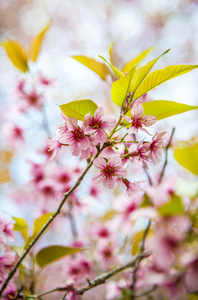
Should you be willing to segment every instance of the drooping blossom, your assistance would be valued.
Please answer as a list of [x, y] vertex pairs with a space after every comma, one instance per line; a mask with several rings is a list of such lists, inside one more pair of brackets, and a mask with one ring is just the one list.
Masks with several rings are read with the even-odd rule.
[[124, 177], [127, 175], [127, 171], [121, 166], [121, 162], [120, 158], [114, 157], [109, 158], [111, 159], [107, 159], [100, 157], [98, 158], [96, 158], [93, 163], [95, 167], [99, 169], [100, 170], [100, 174], [95, 176], [93, 179], [93, 181], [99, 183], [103, 182], [103, 185], [107, 188], [111, 189], [113, 188], [115, 184], [117, 179]]
[[143, 126], [147, 127], [151, 126], [157, 122], [156, 117], [155, 117], [151, 115], [144, 115], [144, 111], [143, 106], [139, 103], [135, 103], [131, 111], [131, 119], [129, 116], [125, 116], [126, 121], [129, 123], [131, 123], [131, 125], [128, 131], [129, 134], [137, 134], [139, 129], [149, 134], [148, 132]]
[[125, 185], [127, 189], [127, 193], [129, 196], [133, 196], [131, 195], [141, 191], [143, 189], [140, 186], [141, 183], [144, 183], [144, 181], [133, 182], [133, 183], [128, 180], [129, 179], [123, 178], [122, 180]]
[[113, 129], [116, 123], [116, 120], [112, 118], [108, 118], [107, 116], [104, 116], [104, 108], [99, 106], [95, 112], [94, 116], [93, 117], [90, 113], [85, 116], [84, 119], [84, 126], [86, 133], [95, 133], [95, 135], [94, 136], [98, 143], [99, 142], [105, 142], [107, 138], [106, 134], [103, 132], [107, 130]]
[[160, 133], [155, 133], [155, 134], [152, 139], [152, 142], [147, 144], [150, 151], [148, 155], [148, 156], [154, 164], [156, 159], [159, 160], [161, 156], [162, 152], [163, 152], [166, 144], [165, 139], [165, 137], [163, 137], [166, 133], [167, 132], [164, 132]]
[[[137, 146], [134, 144], [133, 143], [129, 149], [129, 152], [128, 157], [132, 158], [133, 163], [137, 164], [141, 164], [148, 169], [148, 168], [147, 162], [149, 161], [148, 152], [148, 147], [147, 143], [143, 143], [143, 141], [140, 141]], [[136, 148], [136, 149], [133, 148], [137, 147]]]

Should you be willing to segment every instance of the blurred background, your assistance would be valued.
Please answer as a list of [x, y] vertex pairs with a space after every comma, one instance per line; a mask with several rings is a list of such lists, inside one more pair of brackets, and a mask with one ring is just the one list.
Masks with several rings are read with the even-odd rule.
[[[10, 62], [3, 47], [0, 48], [0, 103], [1, 149], [11, 149], [12, 155], [9, 178], [17, 185], [21, 187], [25, 185], [31, 177], [28, 159], [41, 164], [45, 160], [37, 153], [44, 145], [47, 137], [53, 137], [56, 129], [56, 124], [60, 123], [60, 110], [57, 104], [62, 104], [74, 100], [90, 98], [99, 105], [104, 105], [107, 112], [112, 113], [118, 112], [117, 107], [110, 100], [110, 82], [104, 82], [94, 73], [76, 61], [72, 59], [70, 55], [86, 55], [101, 60], [97, 55], [102, 55], [109, 61], [108, 49], [112, 41], [114, 41], [115, 66], [120, 67], [131, 58], [145, 49], [155, 46], [154, 50], [147, 59], [152, 60], [170, 47], [171, 51], [158, 62], [155, 68], [162, 68], [172, 64], [198, 64], [198, 0], [149, 0], [103, 0], [99, 1], [93, 0], [72, 1], [56, 0], [0, 0], [0, 40], [12, 39], [18, 41], [27, 48], [32, 38], [51, 20], [51, 26], [47, 33], [36, 65], [29, 67], [33, 76], [39, 72], [54, 82], [45, 92], [45, 112], [41, 115], [35, 108], [31, 109], [25, 114], [19, 113], [18, 105], [20, 98], [16, 93], [16, 87], [23, 76]], [[196, 70], [166, 83], [149, 93], [150, 98], [157, 100], [171, 100], [191, 105], [198, 105], [198, 71]], [[166, 128], [167, 132], [171, 132], [172, 127], [176, 127], [175, 140], [187, 140], [197, 135], [197, 110], [181, 115], [172, 117], [159, 122], [156, 129]], [[25, 141], [18, 146], [13, 140], [8, 128], [14, 124], [22, 128]], [[1, 185], [1, 206], [6, 212], [10, 209], [21, 213], [20, 209], [13, 206], [8, 209], [8, 202], [6, 192], [8, 185]], [[173, 160], [173, 170], [176, 163]]]
[[[80, 0], [0, 0], [0, 42], [9, 39], [18, 41], [27, 49], [33, 37], [50, 21], [52, 25], [46, 34], [39, 57], [35, 65], [30, 65], [31, 75], [25, 75], [13, 66], [7, 56], [4, 48], [0, 47], [0, 172], [1, 179], [0, 192], [0, 209], [12, 216], [25, 217], [31, 225], [34, 218], [45, 212], [52, 211], [58, 206], [48, 201], [39, 194], [33, 197], [32, 183], [28, 183], [35, 175], [35, 164], [41, 164], [50, 180], [63, 168], [71, 168], [72, 172], [77, 175], [79, 170], [73, 168], [78, 164], [79, 169], [84, 166], [83, 162], [77, 160], [67, 153], [54, 163], [49, 160], [49, 156], [46, 152], [46, 140], [54, 136], [57, 124], [61, 124], [59, 104], [63, 104], [74, 100], [91, 99], [99, 105], [104, 106], [106, 111], [110, 114], [119, 114], [118, 108], [111, 100], [111, 80], [104, 81], [96, 74], [70, 57], [74, 55], [86, 55], [101, 61], [98, 55], [102, 55], [109, 61], [109, 46], [114, 41], [114, 54], [115, 64], [119, 69], [126, 62], [139, 53], [148, 48], [155, 47], [148, 57], [147, 61], [157, 57], [170, 47], [170, 52], [158, 61], [154, 69], [164, 68], [169, 65], [184, 64], [198, 64], [198, 0]], [[150, 98], [156, 100], [170, 100], [191, 105], [198, 105], [198, 69], [165, 83], [148, 94]], [[166, 130], [170, 136], [172, 128], [176, 127], [173, 144], [180, 140], [188, 140], [197, 136], [198, 126], [198, 111], [196, 110], [181, 115], [177, 115], [158, 122], [152, 133]], [[40, 77], [40, 88], [39, 92], [42, 96], [43, 106], [42, 110], [33, 106], [23, 111], [19, 90], [20, 83], [24, 80], [28, 82], [38, 83]], [[180, 169], [185, 180], [187, 173], [176, 163], [170, 151], [169, 158], [169, 166], [165, 174], [178, 174]], [[81, 201], [85, 208], [85, 216], [89, 212], [90, 198], [85, 199], [89, 189], [85, 180], [81, 192]], [[105, 191], [107, 197], [94, 205], [95, 209], [102, 213], [106, 209], [107, 203], [106, 199], [111, 196]], [[197, 187], [197, 180], [192, 176], [192, 181], [189, 190], [195, 191]], [[57, 240], [60, 244], [60, 237], [64, 229], [60, 221]], [[150, 171], [155, 175], [160, 171], [163, 162]], [[44, 242], [49, 240], [49, 236], [45, 235]], [[62, 198], [57, 192], [58, 201]], [[185, 187], [181, 181], [181, 189]], [[41, 79], [46, 82], [41, 84]], [[56, 167], [52, 164], [58, 163]]]

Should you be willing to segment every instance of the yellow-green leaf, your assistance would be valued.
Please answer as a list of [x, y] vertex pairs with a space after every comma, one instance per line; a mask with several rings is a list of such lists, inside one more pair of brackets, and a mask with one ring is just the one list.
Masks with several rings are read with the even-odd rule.
[[111, 42], [111, 43], [109, 47], [109, 51], [110, 59], [111, 64], [114, 65], [114, 57], [113, 48], [114, 42]]
[[26, 51], [24, 47], [19, 43], [16, 41], [8, 40], [4, 42], [1, 42], [1, 47], [2, 45], [5, 49], [9, 58], [15, 67], [16, 67], [23, 72], [25, 72], [29, 70], [28, 64], [28, 60]]
[[22, 235], [24, 238], [25, 239], [27, 238], [28, 234], [28, 226], [26, 220], [25, 220], [22, 218], [11, 217], [15, 220], [15, 223], [13, 229], [16, 231], [20, 231]]
[[174, 156], [178, 163], [188, 170], [194, 174], [198, 176], [198, 142], [191, 140], [193, 141], [182, 142], [178, 143], [174, 150]]
[[122, 70], [123, 73], [127, 73], [136, 65], [140, 64], [153, 49], [155, 47], [151, 47], [151, 48], [145, 50], [133, 58], [125, 64], [124, 65], [121, 70]]
[[36, 254], [35, 259], [36, 263], [41, 267], [45, 266], [56, 261], [61, 258], [68, 255], [73, 255], [79, 252], [84, 250], [85, 249], [74, 248], [61, 246], [59, 245], [54, 245], [42, 249]]
[[132, 241], [132, 245], [131, 252], [132, 256], [134, 256], [139, 252], [140, 248], [140, 242], [142, 241], [144, 233], [144, 230], [140, 231], [133, 236]]
[[178, 76], [182, 75], [193, 70], [193, 69], [198, 68], [198, 65], [177, 65], [173, 66], [169, 66], [164, 69], [162, 69], [149, 73], [145, 79], [135, 92], [134, 99], [137, 99], [149, 91], [163, 83]]
[[78, 100], [67, 103], [59, 106], [64, 115], [68, 117], [74, 117], [79, 120], [83, 121], [86, 114], [91, 113], [91, 115], [94, 115], [95, 112], [98, 107], [93, 101], [88, 99], [83, 99], [85, 100]]
[[31, 236], [27, 238], [27, 239], [24, 245], [24, 249], [26, 249], [34, 239], [38, 233], [39, 233], [42, 228], [47, 222], [53, 214], [53, 212], [49, 213], [47, 213], [40, 217], [35, 220], [33, 226], [33, 232]]
[[[143, 240], [144, 234], [146, 229], [139, 231], [134, 234], [132, 238], [132, 244], [131, 253], [134, 257], [140, 250], [141, 244]], [[153, 230], [151, 229], [149, 229], [147, 236], [148, 237], [152, 236], [153, 234]]]
[[157, 120], [159, 120], [178, 114], [192, 110], [197, 109], [198, 107], [198, 106], [190, 106], [185, 104], [179, 103], [173, 101], [159, 100], [155, 100], [157, 101], [146, 102], [142, 104], [144, 109], [144, 114], [147, 115], [151, 115], [155, 116]]
[[37, 234], [47, 222], [54, 213], [52, 212], [48, 213], [47, 213], [38, 218], [34, 221], [33, 230], [33, 235]]
[[106, 80], [107, 75], [109, 74], [108, 69], [104, 63], [99, 62], [96, 60], [92, 58], [82, 55], [76, 55], [71, 57], [73, 58], [90, 69], [101, 77], [101, 79]]
[[139, 68], [136, 72], [130, 83], [129, 92], [133, 92], [134, 96], [137, 88], [139, 87], [155, 64], [163, 55], [167, 54], [170, 50], [169, 48], [167, 51], [166, 51], [161, 55], [155, 59], [151, 61], [144, 66]]
[[39, 34], [36, 35], [33, 39], [30, 45], [28, 52], [28, 59], [34, 62], [36, 61], [40, 51], [44, 37], [51, 24], [52, 23], [48, 23]]
[[170, 201], [165, 204], [158, 209], [159, 214], [166, 217], [174, 215], [179, 215], [184, 213], [184, 209], [181, 198], [180, 196], [173, 196]]
[[99, 55], [99, 57], [105, 61], [110, 67], [113, 71], [117, 77], [118, 79], [119, 77], [119, 79], [124, 77], [126, 75], [124, 73], [112, 65], [103, 57]]
[[131, 80], [133, 77], [136, 71], [135, 66], [127, 75], [114, 82], [113, 83], [111, 89], [111, 98], [114, 103], [119, 106], [123, 106], [122, 105], [127, 96]]

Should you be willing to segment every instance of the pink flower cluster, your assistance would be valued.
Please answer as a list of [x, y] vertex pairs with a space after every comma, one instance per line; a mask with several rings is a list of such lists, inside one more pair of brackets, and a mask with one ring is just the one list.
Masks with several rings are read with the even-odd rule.
[[98, 107], [93, 117], [90, 113], [85, 116], [82, 126], [79, 125], [77, 119], [73, 117], [68, 118], [63, 115], [62, 114], [62, 118], [64, 123], [65, 124], [58, 127], [56, 134], [50, 144], [50, 150], [53, 151], [53, 158], [57, 154], [61, 146], [65, 146], [71, 151], [72, 155], [77, 156], [81, 154], [82, 158], [87, 159], [93, 154], [93, 156], [96, 152], [96, 145], [104, 143], [107, 139], [107, 135], [106, 131], [111, 130], [115, 126], [116, 120], [107, 118], [104, 114], [104, 110], [102, 107]]

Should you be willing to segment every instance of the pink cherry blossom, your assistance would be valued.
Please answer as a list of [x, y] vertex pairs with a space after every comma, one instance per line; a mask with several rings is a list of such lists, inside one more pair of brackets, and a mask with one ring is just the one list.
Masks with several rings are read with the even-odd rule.
[[148, 147], [150, 151], [148, 156], [154, 164], [156, 159], [158, 159], [159, 160], [161, 155], [164, 150], [166, 144], [165, 139], [163, 136], [167, 133], [165, 132], [161, 132], [163, 133], [157, 133], [153, 136], [152, 141], [149, 145], [148, 143]]
[[104, 131], [112, 129], [115, 125], [116, 124], [116, 120], [112, 118], [107, 118], [109, 117], [104, 116], [104, 108], [99, 106], [95, 112], [94, 116], [93, 117], [90, 113], [85, 116], [84, 119], [84, 126], [86, 133], [95, 133], [95, 137], [97, 142], [105, 142], [107, 138], [106, 133], [105, 135]]
[[148, 127], [156, 123], [156, 117], [149, 115], [144, 115], [144, 111], [143, 106], [139, 103], [135, 103], [132, 108], [131, 113], [132, 118], [125, 116], [126, 121], [129, 123], [131, 123], [131, 125], [128, 131], [129, 134], [137, 134], [139, 129], [149, 134], [148, 131], [142, 126]]
[[82, 153], [82, 157], [86, 159], [90, 157], [91, 153], [90, 142], [89, 138], [85, 134], [84, 129], [79, 126], [78, 127], [77, 121], [75, 118], [71, 117], [72, 118], [67, 119], [67, 125], [64, 129], [64, 133], [61, 133], [61, 135], [59, 138], [59, 142], [67, 145], [68, 143], [68, 148], [72, 153], [72, 155], [77, 156]]
[[140, 186], [141, 183], [145, 183], [145, 181], [143, 181], [133, 182], [133, 183], [128, 180], [129, 179], [123, 178], [122, 180], [125, 185], [127, 188], [127, 192], [130, 197], [131, 195], [141, 191], [143, 189]]
[[145, 167], [148, 169], [148, 167], [147, 162], [149, 161], [148, 152], [148, 147], [147, 143], [143, 143], [143, 141], [142, 141], [138, 143], [136, 150], [134, 150], [135, 145], [133, 144], [129, 149], [129, 154], [128, 156], [132, 159], [134, 163], [140, 163]]
[[103, 182], [103, 185], [107, 188], [112, 189], [114, 186], [117, 179], [124, 177], [127, 175], [127, 171], [121, 166], [121, 162], [120, 158], [115, 157], [111, 157], [111, 158], [107, 160], [107, 159], [101, 157], [94, 159], [94, 166], [100, 170], [100, 174], [96, 176], [93, 178], [94, 182], [100, 183]]

